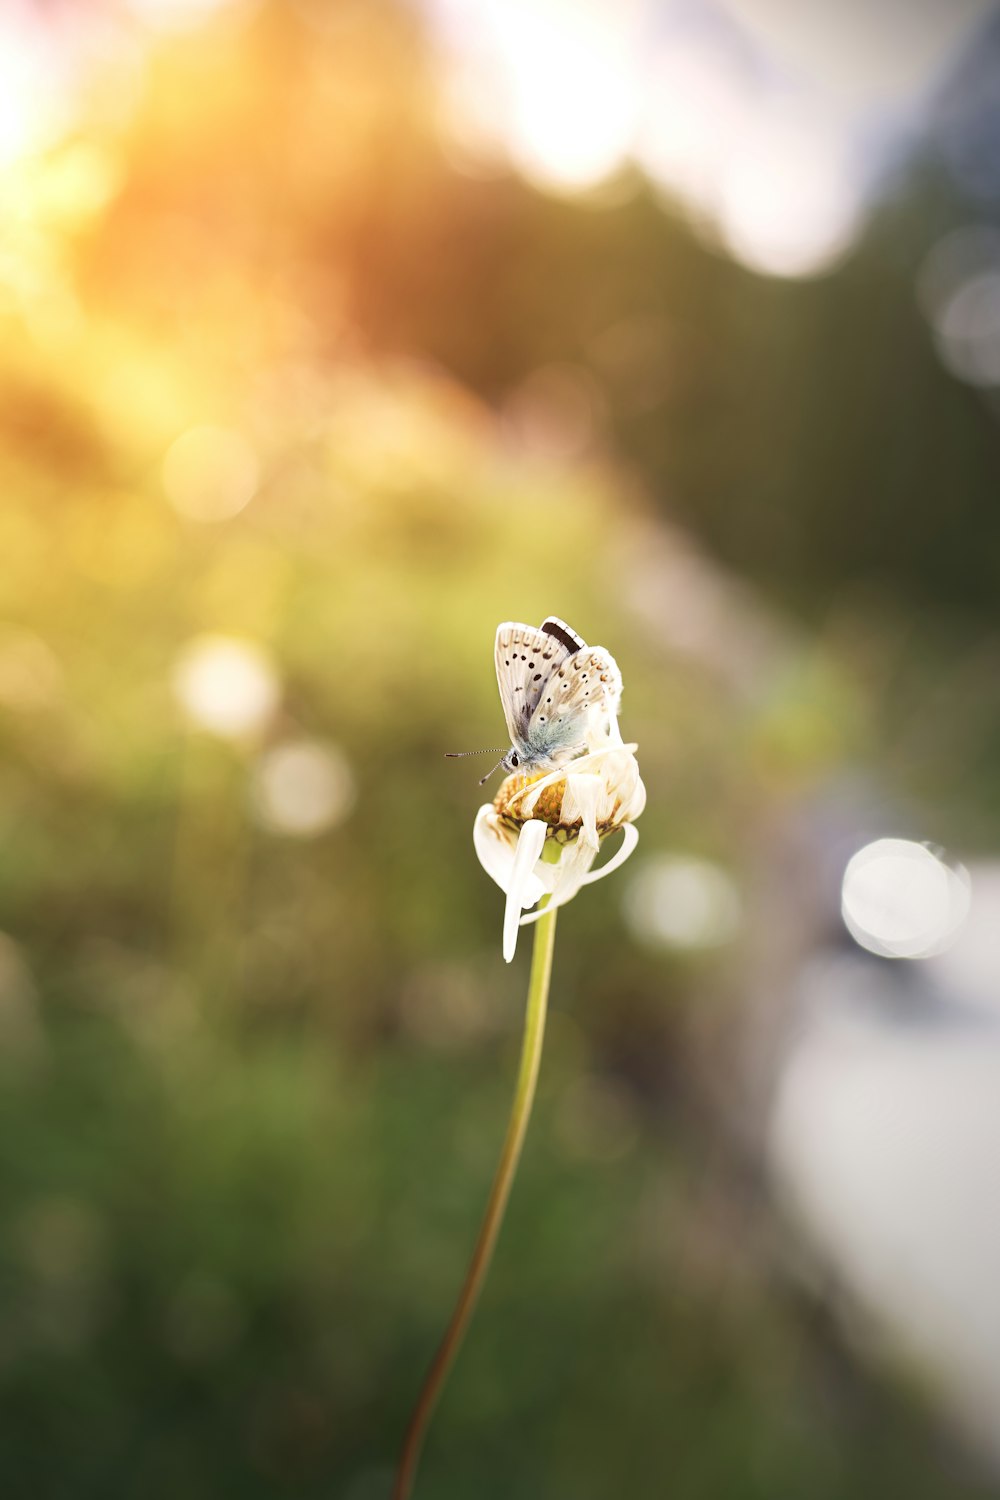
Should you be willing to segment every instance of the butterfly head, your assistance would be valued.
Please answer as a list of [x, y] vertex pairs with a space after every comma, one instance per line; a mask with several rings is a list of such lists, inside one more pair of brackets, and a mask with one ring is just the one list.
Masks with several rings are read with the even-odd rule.
[[480, 781], [479, 785], [484, 785], [499, 768], [507, 775], [516, 770], [520, 769], [524, 764], [522, 757], [515, 748], [511, 747], [497, 764], [492, 767]]
[[[481, 786], [500, 768], [508, 775], [515, 770], [524, 768], [528, 763], [522, 751], [521, 753], [512, 745], [503, 756], [480, 781]], [[496, 747], [491, 751], [445, 752], [446, 758], [464, 758], [468, 756], [489, 753], [496, 753], [500, 747]]]
[[489, 775], [500, 768], [506, 777], [515, 773], [522, 777], [532, 777], [542, 772], [553, 770], [566, 757], [541, 754], [531, 754], [523, 744], [520, 748], [512, 746]]
[[479, 784], [483, 786], [497, 770], [502, 770], [505, 776], [517, 772], [527, 774], [537, 769], [537, 761], [525, 755], [524, 751], [512, 746], [498, 763], [481, 779]]

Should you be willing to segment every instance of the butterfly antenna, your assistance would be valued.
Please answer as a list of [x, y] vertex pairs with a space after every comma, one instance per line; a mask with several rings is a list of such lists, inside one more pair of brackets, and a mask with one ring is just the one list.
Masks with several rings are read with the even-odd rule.
[[505, 747], [490, 747], [486, 749], [463, 752], [445, 752], [446, 758], [462, 758], [489, 753], [499, 753]]
[[479, 785], [482, 786], [494, 773], [498, 769], [503, 765], [503, 761], [501, 760], [482, 778], [480, 780]]

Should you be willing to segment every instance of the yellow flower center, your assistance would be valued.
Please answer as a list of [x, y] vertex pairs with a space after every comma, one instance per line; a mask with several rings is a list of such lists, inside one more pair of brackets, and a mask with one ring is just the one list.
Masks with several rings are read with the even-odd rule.
[[[561, 844], [571, 843], [577, 838], [582, 826], [582, 820], [579, 816], [571, 822], [563, 822], [562, 807], [566, 786], [564, 779], [544, 788], [533, 803], [529, 803], [530, 811], [525, 811], [521, 793], [534, 782], [543, 779], [543, 772], [532, 776], [511, 775], [501, 784], [493, 805], [500, 821], [516, 833], [529, 818], [544, 821], [547, 825], [546, 840], [554, 840]], [[598, 821], [597, 828], [598, 837], [602, 838], [620, 826], [619, 821]]]

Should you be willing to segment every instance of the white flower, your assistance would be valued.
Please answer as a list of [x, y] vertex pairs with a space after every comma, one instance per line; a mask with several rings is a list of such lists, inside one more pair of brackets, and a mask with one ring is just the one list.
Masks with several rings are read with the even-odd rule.
[[[646, 795], [635, 757], [636, 745], [623, 743], [615, 716], [595, 715], [586, 735], [588, 751], [557, 771], [531, 779], [513, 775], [505, 779], [494, 802], [478, 809], [473, 832], [475, 851], [486, 872], [507, 893], [502, 943], [504, 959], [509, 963], [514, 955], [519, 927], [572, 899], [584, 884], [592, 883], [615, 870], [632, 854], [639, 837], [633, 823], [645, 806]], [[603, 838], [621, 828], [624, 841], [611, 859], [597, 871], [591, 871]], [[547, 906], [522, 916], [548, 893]]]

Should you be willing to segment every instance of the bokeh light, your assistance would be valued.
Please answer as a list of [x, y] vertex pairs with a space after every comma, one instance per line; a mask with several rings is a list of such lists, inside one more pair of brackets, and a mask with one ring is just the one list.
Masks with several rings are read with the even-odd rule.
[[994, 227], [973, 225], [953, 231], [934, 246], [925, 259], [918, 276], [918, 292], [940, 356], [946, 368], [959, 379], [975, 386], [990, 387], [1000, 385], [1000, 231]]
[[665, 9], [643, 0], [621, 6], [546, 0], [534, 4], [424, 0], [448, 44], [449, 66], [442, 86], [444, 136], [457, 161], [491, 170], [500, 156], [541, 190], [588, 194], [627, 164], [637, 162], [710, 240], [720, 242], [738, 262], [765, 275], [800, 279], [827, 273], [858, 241], [895, 139], [911, 129], [988, 6], [985, 0], [954, 7], [921, 7], [901, 36], [899, 26], [861, 6], [847, 5], [826, 15], [777, 2]]
[[47, 642], [33, 632], [16, 626], [0, 626], [0, 704], [9, 709], [28, 711], [41, 709], [55, 702], [62, 685], [63, 675], [57, 657]]
[[626, 51], [627, 41], [614, 18], [614, 11], [588, 0], [582, 4], [569, 0], [516, 0], [503, 6], [499, 40], [505, 56], [510, 60], [510, 141], [513, 160], [528, 177], [544, 186], [573, 190], [586, 189], [599, 183], [623, 163], [631, 147], [636, 105], [633, 73]]
[[729, 874], [720, 866], [707, 860], [677, 855], [662, 855], [645, 862], [629, 883], [624, 898], [624, 912], [629, 925], [638, 937], [648, 943], [681, 950], [711, 949], [732, 941], [738, 935], [742, 921], [742, 904], [738, 889]]
[[277, 833], [304, 838], [315, 836], [343, 820], [350, 811], [355, 795], [354, 780], [345, 757], [335, 745], [304, 739], [280, 743], [263, 753], [255, 770], [255, 793], [257, 814], [264, 826]]
[[1000, 1011], [1000, 984], [998, 980], [997, 934], [1000, 930], [1000, 860], [970, 862], [968, 869], [970, 892], [968, 914], [954, 941], [928, 960], [927, 970], [944, 994], [954, 997], [956, 1002], [988, 1012]]
[[635, 69], [629, 23], [622, 12], [593, 0], [483, 0], [472, 8], [443, 3], [437, 9], [457, 46], [452, 65], [458, 74], [449, 86], [448, 130], [474, 156], [490, 149], [491, 141], [502, 142], [514, 166], [539, 187], [560, 192], [583, 192], [599, 184], [624, 163], [632, 147], [637, 108]]
[[544, 366], [529, 374], [508, 397], [503, 408], [504, 426], [511, 442], [524, 455], [544, 463], [563, 464], [578, 460], [595, 445], [603, 425], [604, 409], [599, 386], [590, 371], [582, 365], [561, 364]]
[[183, 710], [195, 725], [223, 738], [239, 739], [263, 729], [275, 708], [280, 694], [279, 679], [268, 652], [258, 644], [249, 640], [221, 635], [204, 635], [189, 642], [178, 658], [173, 675], [174, 690]]
[[259, 476], [258, 460], [252, 447], [239, 432], [206, 424], [190, 429], [177, 438], [166, 453], [163, 463], [163, 482], [168, 498], [179, 513], [192, 519], [205, 522], [221, 521], [236, 515], [249, 503], [257, 488]]
[[637, 159], [657, 184], [695, 212], [709, 218], [715, 206], [722, 176], [741, 133], [753, 116], [752, 88], [736, 58], [706, 38], [677, 38], [658, 55], [644, 107], [637, 147]]
[[844, 874], [842, 890], [842, 913], [846, 925], [858, 944], [881, 956], [912, 959], [928, 957], [953, 941], [969, 911], [970, 879], [963, 866], [952, 867], [925, 845], [898, 838], [883, 838], [865, 846], [850, 859]]
[[912, 966], [871, 966], [855, 950], [808, 965], [769, 1126], [769, 1162], [786, 1212], [817, 1256], [805, 1273], [835, 1278], [846, 1345], [884, 1363], [902, 1359], [995, 1465], [1000, 1456], [995, 1416], [1000, 1390], [1000, 1312], [995, 1295], [995, 1269], [1000, 1250], [996, 1141], [1000, 1125], [1000, 1036], [994, 1018], [970, 1007], [968, 996], [952, 986], [941, 993], [927, 983], [938, 959], [916, 973]]
[[0, 169], [30, 151], [41, 149], [65, 126], [67, 113], [66, 101], [59, 99], [55, 85], [59, 70], [46, 48], [42, 26], [33, 23], [22, 7], [15, 6], [5, 15], [0, 17]]
[[852, 246], [859, 230], [862, 208], [861, 182], [847, 144], [833, 128], [809, 114], [784, 110], [748, 121], [732, 142], [720, 189], [719, 215], [722, 240], [743, 264], [767, 274], [792, 277], [810, 276], [829, 270]]
[[248, 0], [127, 0], [129, 7], [141, 20], [149, 24], [167, 29], [180, 29], [197, 26], [215, 13], [248, 8]]
[[1000, 385], [1000, 267], [971, 277], [960, 285], [948, 299], [935, 323], [935, 334], [945, 364], [957, 376], [973, 385], [987, 387]]

